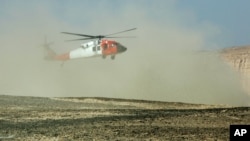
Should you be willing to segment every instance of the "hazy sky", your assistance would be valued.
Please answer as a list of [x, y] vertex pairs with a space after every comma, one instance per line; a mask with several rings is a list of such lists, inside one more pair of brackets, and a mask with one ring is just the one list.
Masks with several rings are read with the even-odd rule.
[[[238, 75], [229, 68], [216, 54], [198, 53], [199, 50], [214, 50], [230, 46], [248, 44], [249, 32], [248, 1], [224, 0], [217, 1], [213, 0], [206, 1], [190, 0], [179, 0], [88, 0], [0, 0], [0, 94], [43, 96], [83, 96], [90, 97], [94, 96], [169, 101], [215, 104], [222, 104], [245, 105], [249, 104], [249, 96], [242, 89]], [[77, 39], [78, 37], [61, 34], [62, 31], [97, 35], [102, 34], [107, 34], [135, 27], [139, 29], [121, 35], [138, 36], [134, 39], [116, 39], [129, 49], [124, 53], [117, 56], [115, 60], [111, 60], [108, 56], [104, 61], [102, 58], [73, 60], [66, 63], [64, 67], [60, 67], [60, 62], [50, 62], [43, 60], [43, 52], [41, 45], [44, 40], [44, 35], [47, 35], [49, 41], [55, 42], [51, 47], [57, 54], [77, 48], [82, 41], [64, 43], [64, 40]]]
[[[6, 26], [15, 22], [24, 20], [28, 16], [33, 17], [35, 21], [42, 16], [51, 15], [49, 16], [63, 25], [67, 25], [73, 29], [82, 29], [78, 32], [96, 33], [95, 34], [115, 31], [117, 29], [121, 30], [126, 27], [136, 27], [141, 28], [140, 26], [135, 20], [141, 16], [140, 14], [162, 24], [167, 24], [171, 23], [189, 27], [190, 28], [196, 29], [203, 26], [212, 25], [215, 31], [212, 33], [218, 35], [210, 40], [219, 46], [215, 48], [220, 48], [229, 46], [249, 44], [250, 30], [249, 26], [250, 22], [248, 15], [250, 12], [249, 7], [250, 1], [246, 0], [242, 0], [238, 1], [234, 0], [210, 0], [206, 1], [192, 0], [184, 1], [186, 0], [166, 0], [162, 1], [140, 0], [135, 1], [131, 0], [76, 0], [72, 1], [68, 0], [52, 0], [54, 1], [46, 0], [30, 0], [26, 1], [14, 0], [1, 0], [0, 9], [0, 18], [1, 34], [3, 34], [9, 30]], [[102, 20], [107, 19], [114, 20], [117, 28], [112, 30], [113, 25], [102, 25]], [[94, 21], [98, 27], [94, 28], [99, 29], [94, 32], [86, 28], [93, 24]], [[127, 9], [131, 9], [131, 11], [135, 12], [134, 15], [124, 15], [124, 13]], [[49, 21], [40, 21], [42, 26], [44, 24], [49, 24]], [[17, 12], [14, 15], [13, 11]]]
[[250, 30], [249, 26], [250, 24], [250, 19], [248, 18], [250, 11], [249, 7], [250, 1], [248, 0], [238, 0], [240, 1], [232, 0], [207, 0], [203, 1], [197, 0], [190, 0], [186, 1], [184, 0], [180, 0], [177, 4], [179, 8], [193, 12], [195, 16], [199, 22], [211, 22], [218, 26], [220, 28], [221, 32], [224, 37], [222, 38], [221, 38], [223, 45], [228, 46], [241, 45], [245, 45], [249, 44]]

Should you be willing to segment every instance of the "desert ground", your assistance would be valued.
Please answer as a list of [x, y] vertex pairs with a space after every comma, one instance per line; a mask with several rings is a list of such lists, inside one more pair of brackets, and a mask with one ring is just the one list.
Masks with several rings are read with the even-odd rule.
[[87, 97], [55, 98], [10, 96], [4, 95], [0, 95], [0, 140], [57, 140], [61, 141], [68, 140], [143, 140], [229, 140], [229, 124], [250, 124], [250, 107], [232, 107], [221, 105], [210, 105], [167, 102], [136, 100]]

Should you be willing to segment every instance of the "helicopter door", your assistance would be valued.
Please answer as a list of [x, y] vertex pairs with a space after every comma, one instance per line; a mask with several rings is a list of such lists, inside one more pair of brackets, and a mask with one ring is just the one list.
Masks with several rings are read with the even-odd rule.
[[96, 53], [98, 54], [102, 54], [101, 48], [100, 45], [97, 45], [96, 48]]
[[98, 46], [94, 46], [93, 49], [94, 54], [101, 54], [101, 50], [100, 45], [96, 45]]

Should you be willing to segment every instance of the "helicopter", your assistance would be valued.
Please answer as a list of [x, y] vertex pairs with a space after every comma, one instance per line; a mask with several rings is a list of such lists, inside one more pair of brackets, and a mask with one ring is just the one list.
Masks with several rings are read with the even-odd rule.
[[[53, 44], [52, 43], [48, 43], [46, 38], [45, 37], [45, 42], [43, 45], [46, 55], [45, 56], [46, 61], [47, 60], [66, 61], [68, 60], [80, 58], [87, 58], [101, 56], [104, 60], [107, 56], [111, 56], [111, 59], [114, 60], [116, 55], [124, 52], [128, 49], [125, 46], [118, 42], [114, 40], [110, 40], [107, 38], [134, 38], [134, 36], [111, 36], [113, 35], [122, 33], [134, 30], [136, 30], [136, 28], [131, 28], [133, 29], [130, 29], [114, 33], [105, 35], [90, 35], [74, 33], [66, 32], [62, 32], [60, 33], [78, 36], [85, 37], [85, 38], [76, 39], [72, 40], [66, 40], [69, 41], [90, 40], [92, 40], [85, 43], [82, 43], [79, 48], [69, 51], [69, 52], [57, 55], [49, 46]], [[106, 38], [108, 39], [103, 39]]]

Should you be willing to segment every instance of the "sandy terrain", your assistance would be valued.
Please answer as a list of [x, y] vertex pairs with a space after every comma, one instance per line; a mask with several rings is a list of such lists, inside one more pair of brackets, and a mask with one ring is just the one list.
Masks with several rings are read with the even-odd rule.
[[228, 140], [229, 136], [229, 124], [250, 124], [250, 107], [231, 107], [220, 105], [209, 105], [148, 101], [101, 98], [50, 98], [28, 97], [21, 97], [0, 95], [0, 140], [216, 140]]

